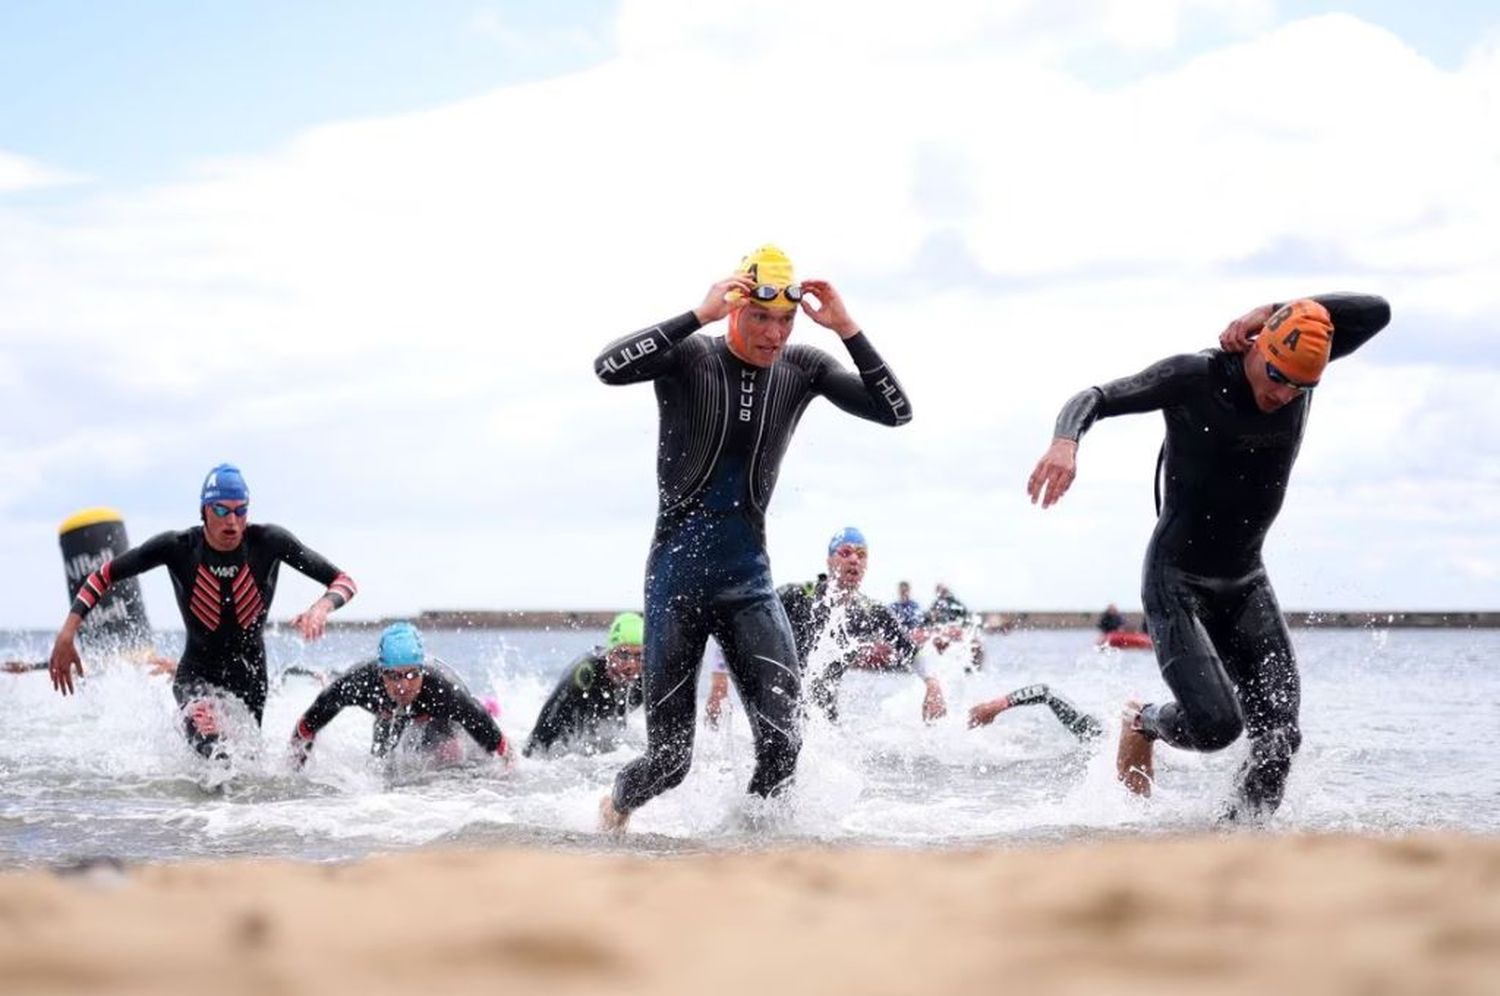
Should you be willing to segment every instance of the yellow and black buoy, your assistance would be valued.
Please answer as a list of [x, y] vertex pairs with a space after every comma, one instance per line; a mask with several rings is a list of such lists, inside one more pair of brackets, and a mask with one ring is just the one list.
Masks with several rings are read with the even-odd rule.
[[[129, 549], [124, 520], [120, 513], [112, 509], [99, 507], [83, 510], [65, 520], [59, 527], [59, 538], [64, 564], [69, 605], [87, 577], [107, 561]], [[80, 631], [80, 637], [99, 648], [126, 654], [136, 651], [150, 651], [154, 642], [137, 578], [129, 578], [111, 585], [98, 604], [88, 615]]]

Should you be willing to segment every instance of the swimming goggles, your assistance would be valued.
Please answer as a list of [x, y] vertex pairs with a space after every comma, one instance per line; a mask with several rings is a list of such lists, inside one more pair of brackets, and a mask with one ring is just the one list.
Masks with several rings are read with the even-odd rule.
[[412, 681], [421, 676], [421, 669], [414, 667], [408, 667], [406, 668], [383, 668], [381, 674], [383, 678], [398, 681]]
[[1296, 382], [1290, 379], [1270, 362], [1266, 362], [1266, 374], [1271, 381], [1277, 384], [1291, 387], [1303, 393], [1309, 392], [1317, 386], [1317, 382], [1310, 384], [1304, 384]]
[[754, 287], [751, 293], [753, 299], [762, 302], [774, 301], [778, 296], [783, 296], [788, 300], [794, 303], [800, 302], [803, 296], [803, 288], [798, 284], [792, 284], [783, 288], [772, 285], [761, 284]]
[[222, 519], [228, 517], [232, 514], [240, 518], [245, 518], [248, 514], [248, 503], [237, 507], [231, 507], [215, 501], [208, 506], [216, 518]]

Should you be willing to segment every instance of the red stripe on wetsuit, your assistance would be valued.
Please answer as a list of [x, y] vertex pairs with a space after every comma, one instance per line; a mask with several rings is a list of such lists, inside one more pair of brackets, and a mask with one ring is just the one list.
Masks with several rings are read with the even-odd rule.
[[82, 602], [86, 610], [91, 610], [103, 597], [112, 582], [111, 569], [112, 561], [107, 561], [86, 578], [76, 594], [76, 599]]
[[326, 594], [334, 604], [334, 608], [338, 608], [350, 601], [355, 595], [358, 589], [353, 579], [344, 573], [340, 572], [328, 587]]
[[236, 620], [241, 629], [249, 629], [265, 608], [264, 603], [249, 569], [246, 567], [238, 572], [232, 584], [231, 589], [235, 605]]
[[216, 631], [221, 621], [219, 602], [219, 583], [205, 565], [200, 564], [197, 570], [190, 602], [190, 609], [199, 622], [210, 631]]

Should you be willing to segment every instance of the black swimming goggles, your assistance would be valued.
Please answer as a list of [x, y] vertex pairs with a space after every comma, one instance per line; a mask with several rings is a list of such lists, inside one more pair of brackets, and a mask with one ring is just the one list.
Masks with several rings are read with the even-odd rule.
[[779, 296], [783, 296], [788, 300], [794, 303], [800, 302], [803, 296], [803, 288], [798, 284], [792, 284], [785, 287], [778, 287], [773, 285], [759, 284], [752, 291], [750, 296], [756, 301], [765, 302], [773, 301]]
[[1311, 384], [1298, 383], [1292, 380], [1267, 360], [1266, 365], [1266, 376], [1274, 383], [1294, 388], [1302, 393], [1309, 392], [1319, 385], [1317, 381]]
[[248, 503], [237, 507], [232, 507], [219, 502], [212, 502], [209, 507], [215, 517], [221, 519], [228, 517], [232, 514], [240, 518], [245, 518], [248, 514]]

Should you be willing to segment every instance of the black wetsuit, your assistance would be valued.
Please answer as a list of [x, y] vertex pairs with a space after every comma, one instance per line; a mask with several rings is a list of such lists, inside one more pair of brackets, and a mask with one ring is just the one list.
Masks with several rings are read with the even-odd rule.
[[819, 575], [815, 582], [782, 586], [777, 593], [791, 623], [799, 664], [804, 673], [815, 651], [828, 643], [834, 652], [826, 663], [819, 657], [820, 668], [808, 684], [808, 695], [825, 713], [830, 721], [838, 721], [838, 688], [847, 669], [859, 667], [863, 650], [875, 644], [887, 644], [891, 649], [889, 668], [922, 673], [917, 662], [919, 648], [890, 608], [858, 592], [848, 593], [844, 598], [829, 595], [827, 575]]
[[1097, 627], [1101, 632], [1106, 634], [1124, 629], [1125, 621], [1121, 614], [1107, 609], [1099, 618], [1097, 622]]
[[[356, 594], [353, 581], [323, 557], [304, 546], [289, 531], [271, 524], [250, 524], [236, 550], [225, 553], [208, 546], [201, 526], [178, 532], [163, 533], [105, 563], [81, 584], [71, 611], [85, 617], [111, 584], [163, 565], [168, 569], [186, 630], [186, 643], [174, 677], [173, 693], [181, 707], [206, 696], [233, 695], [242, 701], [259, 724], [267, 694], [267, 670], [263, 631], [282, 562], [328, 587], [326, 596], [337, 609]], [[197, 752], [211, 757], [218, 742], [218, 734], [200, 734], [187, 717], [183, 724], [188, 739]]]
[[[1241, 777], [1236, 809], [1273, 810], [1280, 804], [1292, 756], [1299, 747], [1300, 682], [1288, 632], [1261, 559], [1263, 540], [1279, 512], [1308, 417], [1311, 395], [1305, 393], [1273, 413], [1259, 411], [1244, 371], [1245, 362], [1264, 362], [1256, 351], [1241, 355], [1209, 350], [1202, 353], [1169, 357], [1136, 375], [1082, 392], [1067, 403], [1058, 420], [1055, 436], [1077, 440], [1097, 418], [1159, 410], [1165, 414], [1166, 434], [1158, 475], [1161, 488], [1157, 524], [1145, 556], [1142, 596], [1159, 666], [1177, 701], [1145, 707], [1140, 730], [1177, 747], [1201, 751], [1221, 750], [1247, 729], [1253, 745]], [[1389, 305], [1377, 296], [1335, 294], [1317, 297], [1333, 318], [1332, 360], [1351, 353], [1389, 323]]]
[[701, 325], [691, 312], [611, 343], [595, 362], [597, 376], [609, 385], [654, 381], [659, 411], [658, 477], [659, 511], [646, 573], [644, 690], [648, 732], [647, 755], [624, 768], [616, 780], [613, 801], [618, 812], [627, 813], [683, 780], [690, 765], [695, 722], [696, 677], [709, 634], [719, 641], [750, 721], [758, 760], [749, 790], [768, 796], [791, 778], [800, 746], [798, 723], [800, 692], [791, 630], [772, 586], [764, 536], [764, 518], [785, 450], [807, 405], [820, 394], [850, 414], [896, 427], [909, 421], [912, 410], [902, 389], [863, 333], [843, 341], [860, 373], [850, 374], [820, 349], [790, 344], [769, 369], [746, 364], [732, 354], [724, 338], [693, 335]]
[[628, 712], [640, 706], [643, 700], [642, 681], [638, 678], [624, 685], [616, 685], [607, 675], [605, 648], [596, 647], [570, 664], [541, 709], [524, 751], [528, 757], [536, 751], [579, 749], [587, 753], [612, 747], [625, 723]]
[[423, 673], [421, 689], [410, 705], [402, 707], [387, 694], [380, 665], [372, 660], [353, 667], [320, 692], [298, 722], [295, 736], [309, 748], [317, 733], [345, 708], [358, 707], [376, 716], [372, 739], [372, 754], [384, 757], [399, 743], [412, 722], [420, 726], [419, 750], [436, 748], [455, 738], [461, 728], [488, 753], [504, 753], [505, 738], [497, 723], [452, 670], [440, 662], [430, 661], [418, 666]]

